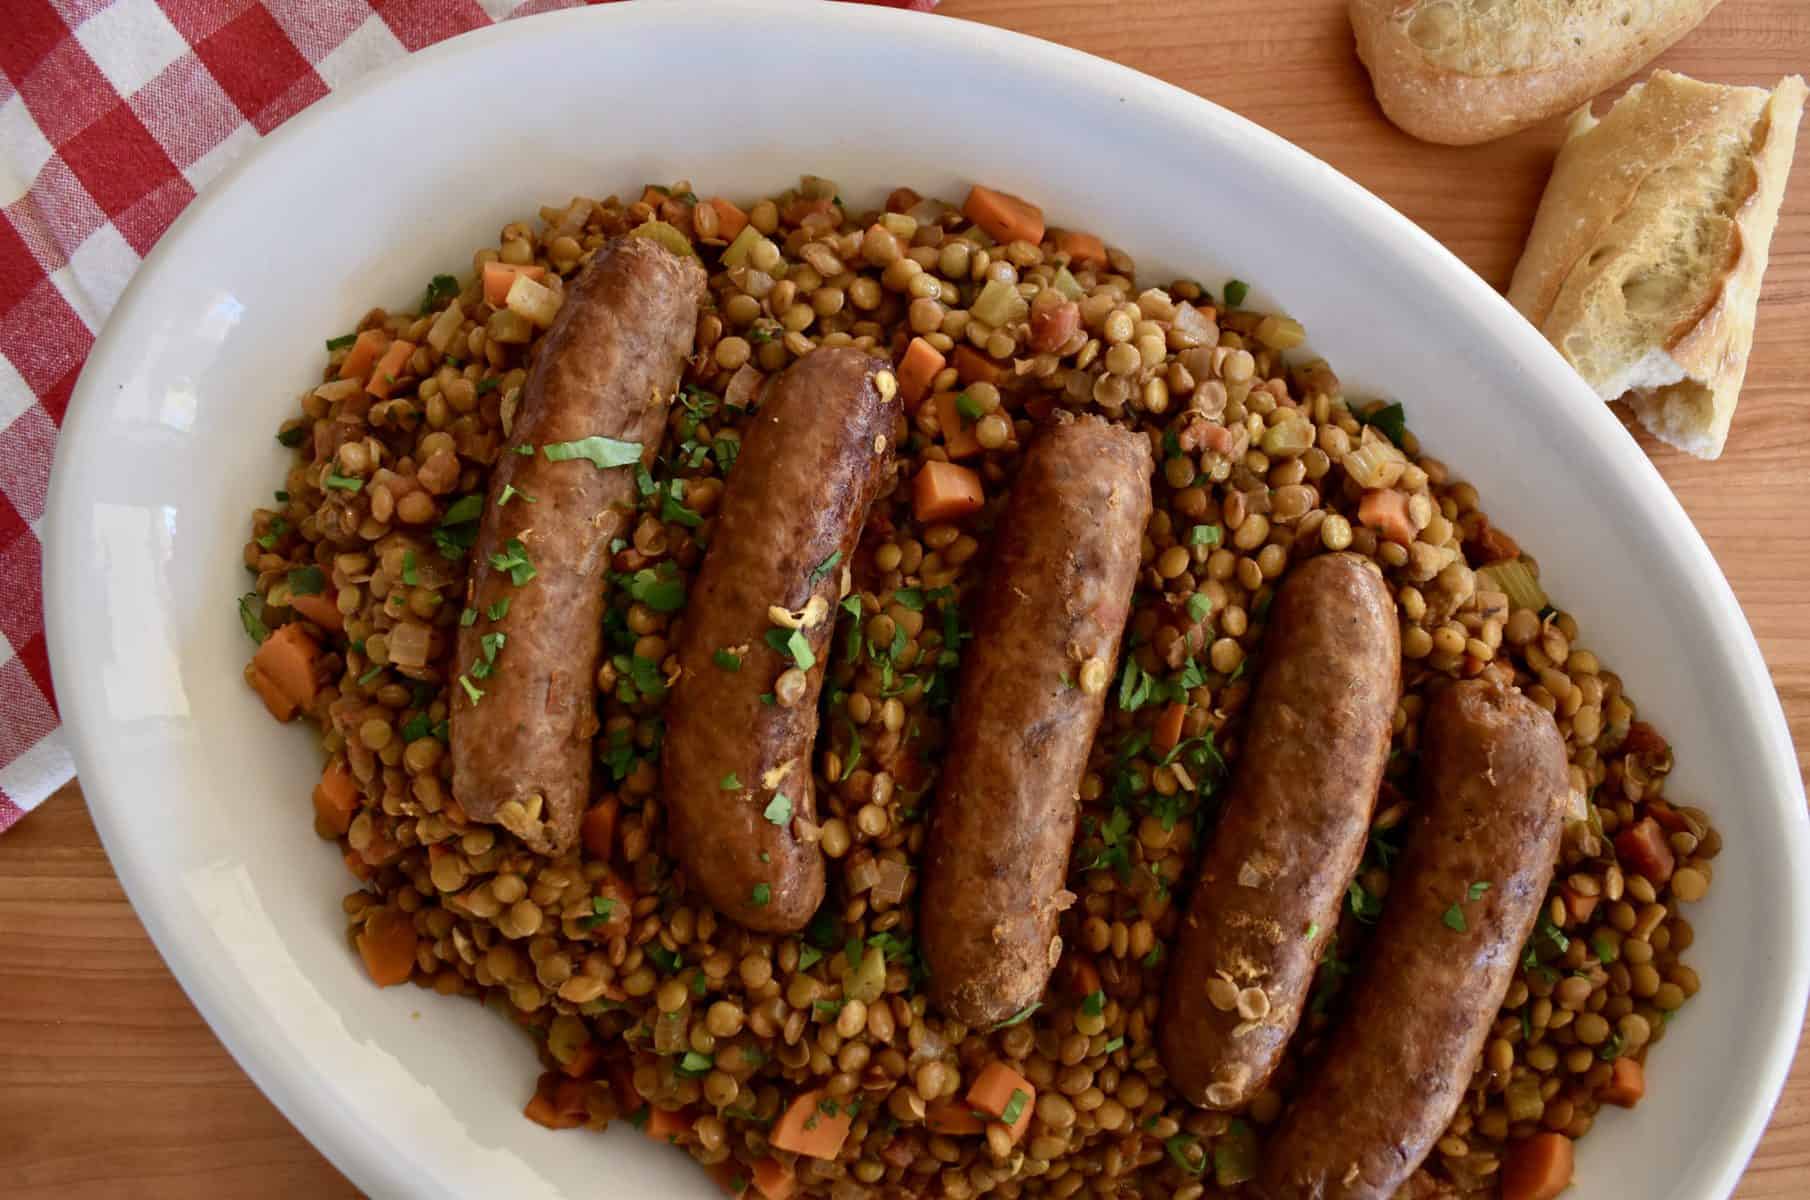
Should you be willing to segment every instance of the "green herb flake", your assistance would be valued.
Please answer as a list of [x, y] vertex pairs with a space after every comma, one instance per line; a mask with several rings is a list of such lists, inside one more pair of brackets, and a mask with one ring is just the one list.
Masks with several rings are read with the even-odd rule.
[[279, 444], [287, 448], [296, 448], [308, 437], [308, 427], [304, 425], [299, 425], [288, 429], [280, 430], [275, 436]]
[[986, 415], [985, 410], [980, 403], [972, 398], [968, 392], [964, 391], [955, 397], [955, 406], [964, 423], [972, 423], [976, 422]]
[[765, 907], [770, 903], [772, 894], [771, 886], [766, 883], [760, 883], [753, 886], [750, 898], [750, 903], [756, 907]]
[[1599, 931], [1593, 935], [1591, 943], [1593, 948], [1600, 963], [1605, 966], [1615, 963], [1619, 958], [1619, 948], [1603, 931]]
[[989, 1032], [1007, 1028], [1020, 1024], [1029, 1019], [1041, 1006], [1041, 1002], [1033, 1002], [1010, 1017], [996, 1025]]
[[537, 503], [537, 498], [520, 491], [511, 484], [506, 483], [497, 503], [499, 508], [507, 504], [510, 499], [518, 497], [526, 503]]
[[642, 444], [595, 435], [586, 438], [560, 443], [547, 444], [541, 447], [543, 456], [549, 461], [585, 460], [590, 462], [600, 470], [639, 464], [643, 451]]
[[402, 563], [401, 578], [405, 584], [412, 587], [420, 584], [416, 554], [411, 550], [405, 550]]
[[1320, 929], [1319, 922], [1310, 922], [1304, 934], [1305, 939], [1311, 941], [1316, 937]]
[[490, 376], [479, 380], [475, 388], [475, 394], [481, 396], [499, 387], [501, 382], [499, 377]]
[[1204, 1173], [1208, 1161], [1207, 1156], [1200, 1146], [1198, 1138], [1187, 1134], [1177, 1134], [1164, 1140], [1165, 1151], [1170, 1160], [1183, 1171], [1192, 1176], [1199, 1176]]
[[1103, 991], [1097, 989], [1083, 997], [1080, 1010], [1085, 1016], [1100, 1016], [1104, 1013], [1105, 999]]
[[476, 687], [466, 675], [461, 674], [458, 678], [459, 683], [470, 701], [474, 706], [486, 695], [484, 691]]
[[712, 658], [713, 662], [719, 669], [732, 673], [739, 672], [742, 665], [742, 659], [736, 654], [725, 648], [719, 648], [713, 654]]
[[1108, 1055], [1113, 1053], [1122, 1048], [1125, 1044], [1125, 1040], [1121, 1035], [1110, 1040], [1102, 1047], [1101, 1054]]
[[823, 956], [823, 952], [815, 947], [808, 945], [802, 945], [799, 950], [798, 967], [801, 972], [807, 970], [821, 960]]
[[1212, 612], [1212, 600], [1206, 593], [1196, 592], [1187, 599], [1186, 610], [1191, 621], [1198, 623], [1204, 621]]
[[839, 549], [832, 552], [817, 564], [809, 574], [808, 581], [813, 587], [827, 578], [841, 560], [842, 553]]
[[488, 606], [484, 614], [493, 622], [502, 620], [508, 613], [510, 605], [510, 598], [506, 596]]
[[1186, 539], [1187, 546], [1217, 546], [1221, 544], [1221, 534], [1218, 526], [1209, 524], [1196, 524], [1189, 529]]
[[1398, 402], [1376, 408], [1366, 413], [1361, 413], [1354, 409], [1351, 414], [1362, 424], [1374, 426], [1399, 448], [1407, 433], [1405, 413], [1402, 405]]
[[924, 610], [925, 604], [925, 597], [923, 592], [916, 588], [903, 588], [895, 591], [892, 598], [895, 603], [912, 612], [920, 612]]
[[1366, 889], [1360, 882], [1353, 880], [1347, 888], [1347, 902], [1351, 911], [1358, 919], [1367, 923], [1373, 922], [1382, 910], [1382, 903], [1380, 898]]
[[713, 1057], [694, 1051], [686, 1051], [675, 1068], [675, 1072], [686, 1078], [698, 1078], [708, 1074], [714, 1067]]
[[763, 816], [767, 821], [776, 826], [783, 826], [791, 819], [793, 812], [793, 801], [783, 793], [776, 792], [772, 799], [763, 811]]
[[739, 790], [742, 786], [737, 773], [732, 771], [723, 776], [720, 782], [720, 786], [721, 790], [730, 791]]
[[536, 577], [536, 570], [527, 555], [526, 548], [519, 539], [511, 538], [506, 542], [504, 551], [495, 553], [491, 556], [490, 563], [493, 568], [507, 573], [515, 586], [522, 586]]
[[1000, 1115], [1000, 1121], [1009, 1126], [1015, 1125], [1023, 1114], [1030, 1098], [1028, 1093], [1022, 1089], [1015, 1088], [1012, 1092]]
[[424, 314], [441, 306], [443, 302], [457, 296], [460, 289], [457, 281], [453, 276], [445, 274], [435, 274], [425, 288], [423, 298], [418, 311]]
[[1248, 295], [1249, 285], [1243, 281], [1236, 279], [1231, 279], [1226, 283], [1223, 291], [1226, 307], [1230, 309], [1236, 309], [1241, 307]]
[[382, 675], [384, 669], [382, 665], [374, 665], [357, 678], [357, 686], [366, 686]]
[[359, 478], [343, 476], [330, 469], [323, 479], [323, 486], [327, 489], [342, 490], [356, 493], [362, 490], [365, 484], [364, 480]]
[[1467, 889], [1467, 898], [1471, 901], [1479, 900], [1489, 890], [1492, 885], [1489, 881], [1473, 881]]
[[507, 641], [507, 634], [499, 631], [492, 631], [480, 636], [480, 647], [486, 662], [494, 663], [497, 654]]
[[326, 351], [330, 353], [352, 346], [356, 341], [357, 333], [349, 333], [324, 340]]
[[310, 565], [292, 569], [286, 573], [286, 581], [292, 595], [300, 596], [324, 594], [325, 589], [325, 574], [320, 566]]
[[240, 598], [238, 606], [241, 623], [246, 634], [256, 643], [261, 645], [270, 635], [270, 631], [260, 618], [261, 598], [255, 593], [248, 593]]
[[1445, 912], [1442, 918], [1443, 923], [1449, 928], [1460, 933], [1467, 932], [1467, 923], [1463, 911], [1458, 903], [1453, 903]]

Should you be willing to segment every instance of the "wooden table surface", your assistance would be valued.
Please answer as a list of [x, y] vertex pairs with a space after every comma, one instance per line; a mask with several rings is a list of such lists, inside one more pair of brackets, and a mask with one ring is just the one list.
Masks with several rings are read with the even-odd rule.
[[[8, 1197], [339, 1198], [357, 1193], [254, 1088], [198, 1017], [135, 919], [100, 848], [77, 786], [73, 783], [0, 840], [0, 1194]], [[1530, 223], [1558, 137], [1557, 122], [1488, 146], [1455, 150], [1416, 143], [1387, 124], [1373, 105], [1339, 0], [946, 0], [941, 11], [1061, 42], [1154, 74], [1218, 102], [1291, 139], [1365, 185], [1429, 230], [1494, 285], [1505, 286]], [[1801, 489], [1810, 475], [1810, 413], [1803, 381], [1810, 372], [1810, 147], [1801, 151], [1775, 241], [1748, 380], [1723, 460], [1702, 464], [1642, 438], [1731, 579], [1769, 663], [1803, 764], [1810, 761], [1810, 631], [1803, 628], [1810, 585], [1810, 523], [1801, 516]], [[1661, 63], [1708, 80], [1758, 84], [1810, 68], [1810, 5], [1803, 0], [1729, 0]], [[1801, 1043], [1798, 1066], [1737, 1194], [1745, 1200], [1810, 1196], [1810, 1055]]]

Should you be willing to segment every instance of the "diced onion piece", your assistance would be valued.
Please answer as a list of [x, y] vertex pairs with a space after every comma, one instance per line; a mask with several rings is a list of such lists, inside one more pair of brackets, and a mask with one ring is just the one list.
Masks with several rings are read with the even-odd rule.
[[314, 389], [314, 396], [331, 403], [347, 400], [363, 392], [363, 384], [358, 378], [348, 378], [328, 382]]
[[661, 245], [674, 254], [683, 257], [695, 257], [695, 253], [687, 236], [676, 227], [666, 222], [657, 220], [650, 220], [631, 231], [632, 235], [647, 238]]
[[1195, 305], [1185, 302], [1177, 305], [1172, 320], [1172, 332], [1185, 348], [1217, 344], [1218, 327]]
[[1476, 573], [1486, 588], [1506, 594], [1513, 609], [1526, 608], [1538, 613], [1548, 606], [1549, 601], [1532, 569], [1524, 559], [1503, 560], [1478, 569]]
[[997, 279], [990, 279], [973, 302], [970, 311], [972, 317], [991, 327], [1000, 328], [1016, 320], [1023, 320], [1028, 310], [1028, 305], [1014, 286]]
[[453, 337], [457, 334], [464, 320], [464, 314], [460, 300], [456, 296], [441, 313], [437, 316], [426, 337], [427, 343], [437, 352], [444, 354]]
[[1266, 346], [1272, 349], [1283, 350], [1291, 349], [1301, 344], [1305, 339], [1305, 328], [1297, 321], [1289, 317], [1271, 314], [1264, 317], [1257, 326], [1256, 337]]
[[510, 308], [502, 308], [493, 313], [487, 322], [486, 331], [488, 339], [506, 344], [525, 344], [532, 340], [534, 329], [532, 323], [521, 314]]
[[1372, 427], [1366, 426], [1361, 444], [1347, 453], [1341, 461], [1348, 475], [1363, 489], [1389, 488], [1399, 481], [1408, 464], [1400, 451], [1382, 435], [1372, 436]]
[[520, 315], [534, 325], [544, 329], [551, 325], [559, 310], [563, 300], [562, 294], [523, 275], [518, 275], [512, 283], [506, 298], [507, 309]]
[[654, 1049], [659, 1054], [679, 1054], [690, 1050], [688, 1035], [688, 1023], [676, 1014], [662, 1014], [655, 1015], [653, 1020], [654, 1030]]
[[896, 905], [902, 901], [910, 873], [910, 867], [902, 861], [888, 858], [880, 860], [880, 877], [873, 890], [872, 897], [873, 901]]
[[417, 668], [424, 666], [428, 659], [431, 636], [428, 626], [414, 622], [402, 622], [391, 629], [388, 636], [388, 657], [390, 662], [398, 667]]
[[869, 858], [851, 864], [847, 872], [846, 880], [849, 891], [855, 895], [868, 891], [877, 883], [879, 876], [879, 866], [873, 859]]
[[[1287, 410], [1291, 414], [1265, 430], [1261, 439], [1262, 452], [1272, 458], [1290, 458], [1299, 456], [1314, 444], [1316, 433], [1314, 426], [1296, 410]], [[1183, 308], [1192, 311], [1191, 305]]]
[[1085, 297], [1086, 293], [1066, 266], [1059, 268], [1050, 285], [1068, 299], [1077, 301]]
[[757, 403], [765, 380], [764, 374], [748, 364], [743, 364], [731, 378], [724, 391], [724, 403], [731, 408], [746, 410]]
[[879, 999], [884, 992], [886, 969], [883, 950], [878, 945], [868, 945], [861, 961], [855, 969], [846, 973], [844, 981], [844, 993], [847, 998], [870, 1004]]
[[764, 236], [750, 223], [737, 235], [720, 257], [721, 264], [727, 269], [744, 267], [753, 248]]

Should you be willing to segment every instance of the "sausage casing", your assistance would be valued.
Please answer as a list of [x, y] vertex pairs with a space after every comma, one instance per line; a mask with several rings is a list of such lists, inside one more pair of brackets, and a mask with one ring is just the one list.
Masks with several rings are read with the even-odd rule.
[[1151, 512], [1152, 453], [1145, 437], [1091, 417], [1052, 427], [1031, 445], [996, 527], [993, 562], [963, 656], [952, 730], [932, 819], [919, 919], [933, 1002], [949, 1015], [975, 1026], [993, 1025], [1038, 1000], [1061, 951], [1056, 929], [1078, 811], [1078, 786], [1099, 721], [1135, 583], [1142, 536]]
[[1243, 1107], [1267, 1083], [1296, 1027], [1324, 944], [1336, 928], [1340, 904], [1361, 859], [1391, 740], [1391, 722], [1400, 694], [1399, 630], [1394, 600], [1377, 570], [1356, 555], [1334, 554], [1311, 558], [1289, 573], [1272, 605], [1261, 673], [1223, 814], [1205, 851], [1167, 975], [1158, 1044], [1172, 1085], [1193, 1103], [1226, 1110]]
[[[573, 845], [589, 792], [596, 722], [594, 696], [610, 545], [632, 513], [636, 493], [632, 468], [601, 469], [584, 459], [549, 461], [543, 447], [598, 436], [640, 444], [644, 466], [656, 455], [667, 410], [693, 340], [707, 277], [695, 259], [681, 259], [646, 238], [623, 237], [600, 249], [571, 285], [526, 382], [508, 444], [532, 447], [533, 454], [502, 452], [493, 473], [475, 547], [469, 605], [478, 617], [459, 631], [456, 667], [468, 684], [454, 689], [450, 729], [454, 794], [469, 817], [510, 827], [540, 853], [559, 856]], [[517, 542], [534, 573], [518, 584], [491, 560]]]
[[[776, 377], [744, 436], [699, 573], [692, 587], [677, 642], [680, 672], [668, 701], [662, 775], [674, 847], [691, 883], [721, 912], [750, 929], [784, 933], [802, 928], [822, 901], [826, 885], [823, 855], [815, 843], [816, 811], [811, 755], [818, 727], [818, 701], [844, 576], [870, 506], [891, 476], [895, 427], [902, 412], [895, 378], [885, 362], [852, 348], [817, 349]], [[800, 680], [781, 677], [800, 664], [768, 642], [790, 636], [785, 622], [797, 622], [814, 661]]]
[[1528, 698], [1488, 680], [1454, 683], [1432, 700], [1421, 731], [1421, 800], [1390, 887], [1382, 917], [1347, 1008], [1319, 1064], [1307, 1066], [1306, 1082], [1267, 1146], [1260, 1191], [1271, 1200], [1382, 1200], [1393, 1195], [1419, 1166], [1452, 1119], [1465, 1093], [1555, 872], [1569, 784], [1564, 743], [1551, 717]]

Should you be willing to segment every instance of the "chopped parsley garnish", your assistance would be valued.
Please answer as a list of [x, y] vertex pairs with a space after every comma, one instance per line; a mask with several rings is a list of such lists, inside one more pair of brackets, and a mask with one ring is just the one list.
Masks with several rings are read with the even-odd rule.
[[510, 448], [510, 452], [520, 456], [532, 456], [533, 452], [533, 446], [527, 443], [522, 443]]
[[1453, 903], [1445, 912], [1442, 918], [1444, 924], [1449, 928], [1457, 932], [1463, 933], [1467, 931], [1467, 923], [1461, 907], [1458, 903]]
[[712, 661], [719, 669], [732, 673], [740, 671], [742, 661], [740, 657], [728, 649], [720, 648], [713, 653]]
[[1139, 665], [1134, 655], [1128, 654], [1121, 675], [1118, 696], [1119, 709], [1126, 712], [1135, 712], [1151, 699], [1156, 680]]
[[330, 469], [323, 479], [324, 488], [355, 492], [362, 491], [365, 481], [359, 478], [343, 476]]
[[1248, 295], [1249, 285], [1242, 280], [1232, 279], [1225, 284], [1224, 293], [1226, 307], [1235, 309], [1241, 307]]
[[1467, 898], [1471, 901], [1479, 900], [1492, 886], [1489, 881], [1472, 881], [1467, 890]]
[[1611, 1062], [1620, 1057], [1624, 1048], [1624, 1038], [1618, 1030], [1596, 1050], [1596, 1056], [1600, 1061]]
[[500, 378], [495, 376], [489, 376], [479, 380], [475, 388], [475, 394], [481, 396], [495, 389], [500, 386]]
[[281, 430], [275, 435], [278, 443], [288, 448], [294, 448], [300, 445], [308, 435], [308, 428], [304, 425], [299, 425], [289, 429]]
[[720, 471], [726, 475], [733, 467], [740, 453], [740, 441], [734, 438], [718, 437], [712, 442], [711, 447]]
[[1615, 963], [1619, 958], [1619, 950], [1615, 943], [1603, 932], [1599, 931], [1593, 935], [1591, 944], [1600, 963], [1605, 966]]
[[799, 971], [807, 970], [821, 960], [823, 956], [823, 952], [817, 948], [808, 944], [800, 947], [798, 962]]
[[409, 586], [418, 586], [420, 582], [416, 557], [412, 550], [405, 550], [403, 557], [401, 576], [403, 582]]
[[1142, 965], [1147, 968], [1153, 968], [1161, 962], [1163, 954], [1162, 944], [1158, 943], [1140, 960]]
[[1353, 880], [1347, 888], [1347, 900], [1349, 908], [1358, 919], [1367, 923], [1373, 922], [1382, 910], [1382, 901], [1378, 896], [1368, 890], [1358, 880]]
[[662, 562], [658, 568], [642, 568], [628, 578], [626, 585], [632, 599], [659, 613], [674, 613], [684, 606], [686, 595], [684, 582], [678, 577], [676, 568], [669, 562]]
[[1022, 1089], [1015, 1088], [1012, 1092], [1000, 1115], [1000, 1120], [1007, 1125], [1014, 1125], [1018, 1121], [1029, 1101], [1029, 1094]]
[[507, 573], [515, 586], [523, 586], [535, 577], [536, 571], [532, 563], [527, 556], [526, 548], [519, 539], [512, 538], [506, 542], [504, 551], [495, 553], [491, 556], [490, 563], [493, 568]]
[[460, 497], [451, 504], [439, 522], [442, 528], [474, 521], [481, 515], [483, 506], [483, 496], [476, 492]]
[[283, 535], [288, 532], [289, 527], [287, 521], [278, 515], [269, 523], [266, 533], [255, 539], [260, 547], [268, 551], [273, 549]]
[[357, 679], [358, 686], [365, 686], [379, 677], [382, 673], [384, 669], [382, 665], [373, 665]]
[[720, 789], [727, 791], [739, 790], [742, 786], [737, 773], [732, 771], [723, 776], [720, 782]]
[[802, 630], [777, 628], [766, 631], [765, 641], [776, 653], [791, 660], [799, 669], [808, 671], [816, 664], [816, 656]]
[[1217, 525], [1201, 524], [1196, 524], [1189, 529], [1186, 539], [1187, 546], [1218, 546], [1221, 542], [1221, 534]]
[[498, 652], [505, 645], [508, 635], [498, 630], [481, 635], [480, 640], [481, 650], [487, 662], [494, 662]]
[[1310, 922], [1304, 934], [1304, 938], [1310, 941], [1318, 934], [1320, 927], [1318, 922]]
[[586, 460], [599, 469], [607, 469], [639, 463], [643, 450], [642, 444], [600, 436], [593, 436], [572, 441], [542, 445], [542, 453], [548, 461]]
[[517, 497], [528, 503], [537, 503], [537, 498], [520, 491], [511, 484], [506, 484], [498, 500], [499, 508], [507, 504], [510, 499]]
[[688, 1050], [675, 1067], [676, 1073], [687, 1078], [698, 1078], [708, 1074], [714, 1067], [714, 1062], [711, 1056]]
[[325, 349], [330, 353], [340, 349], [349, 347], [355, 343], [358, 334], [351, 333], [330, 338], [325, 340]]
[[1177, 1134], [1166, 1139], [1164, 1143], [1165, 1152], [1172, 1162], [1189, 1175], [1199, 1176], [1203, 1174], [1207, 1165], [1207, 1156], [1200, 1146], [1198, 1138], [1187, 1134]]
[[902, 607], [913, 612], [922, 612], [925, 606], [925, 597], [923, 592], [916, 588], [904, 588], [896, 590], [893, 594], [893, 600]]
[[827, 556], [813, 568], [809, 575], [809, 583], [813, 586], [825, 579], [841, 560], [842, 554], [841, 550], [836, 550]]
[[445, 274], [435, 274], [427, 285], [418, 312], [425, 313], [439, 306], [442, 302], [457, 296], [460, 289], [457, 281], [453, 276]]
[[964, 422], [969, 423], [978, 422], [985, 414], [984, 408], [965, 391], [956, 396], [954, 403], [957, 410]]
[[676, 952], [669, 950], [658, 942], [650, 942], [646, 949], [647, 955], [663, 973], [670, 974], [676, 971], [680, 967], [682, 960]]
[[1101, 1054], [1110, 1054], [1122, 1048], [1125, 1044], [1125, 1040], [1121, 1035], [1108, 1041], [1102, 1048]]
[[482, 495], [474, 493], [459, 498], [451, 504], [433, 532], [432, 537], [442, 556], [450, 560], [460, 559], [475, 542], [478, 534], [477, 520], [481, 514], [484, 501]]
[[310, 565], [305, 567], [294, 568], [287, 572], [286, 579], [292, 595], [302, 596], [323, 594], [325, 587], [325, 574], [320, 566]]
[[404, 723], [401, 730], [405, 743], [432, 736], [433, 732], [433, 723], [426, 712], [420, 712]]
[[478, 703], [486, 693], [475, 686], [467, 676], [462, 674], [457, 679], [472, 704]]
[[1399, 448], [1407, 432], [1405, 414], [1402, 403], [1396, 402], [1376, 409], [1368, 413], [1363, 413], [1353, 409], [1352, 414], [1361, 424], [1374, 426]]
[[850, 720], [850, 741], [843, 770], [838, 781], [845, 781], [851, 777], [854, 772], [862, 754], [863, 744], [859, 728]]
[[750, 898], [750, 902], [757, 907], [765, 907], [771, 902], [771, 886], [766, 883], [760, 883], [753, 886]]
[[262, 644], [270, 635], [270, 631], [264, 624], [260, 616], [260, 598], [256, 592], [241, 596], [238, 607], [241, 623], [246, 633], [255, 643]]
[[783, 826], [791, 819], [793, 812], [793, 801], [783, 793], [776, 792], [772, 799], [763, 811], [764, 818], [769, 822], [777, 826]]
[[996, 1025], [989, 1032], [1007, 1028], [1020, 1024], [1029, 1019], [1041, 1006], [1041, 1002], [1033, 1002], [1010, 1017]]
[[491, 621], [498, 621], [504, 618], [509, 610], [510, 604], [510, 598], [506, 596], [487, 607], [485, 614]]
[[1204, 621], [1212, 612], [1212, 600], [1206, 593], [1196, 592], [1188, 598], [1186, 608], [1190, 620], [1198, 623]]
[[1093, 1016], [1100, 1016], [1104, 1013], [1105, 999], [1103, 991], [1097, 989], [1083, 997], [1080, 1010], [1084, 1015]]
[[684, 479], [670, 479], [661, 490], [661, 502], [660, 517], [662, 521], [678, 524], [688, 528], [696, 528], [702, 524], [704, 518], [683, 503], [686, 487]]

